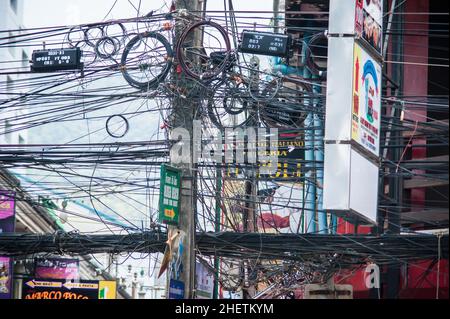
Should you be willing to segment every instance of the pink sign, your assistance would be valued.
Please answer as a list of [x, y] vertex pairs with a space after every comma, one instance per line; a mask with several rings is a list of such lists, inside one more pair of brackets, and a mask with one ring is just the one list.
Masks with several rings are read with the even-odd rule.
[[35, 277], [42, 279], [44, 278], [49, 279], [79, 279], [79, 261], [76, 259], [70, 259], [42, 258], [40, 259], [36, 259], [35, 270]]

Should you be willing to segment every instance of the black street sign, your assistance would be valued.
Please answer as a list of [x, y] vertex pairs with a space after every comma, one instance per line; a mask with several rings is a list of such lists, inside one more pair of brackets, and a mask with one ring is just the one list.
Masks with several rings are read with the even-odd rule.
[[32, 57], [32, 61], [31, 72], [48, 72], [64, 70], [78, 70], [82, 68], [81, 57], [82, 53], [80, 48], [71, 48], [69, 49], [61, 49], [41, 50], [33, 51]]

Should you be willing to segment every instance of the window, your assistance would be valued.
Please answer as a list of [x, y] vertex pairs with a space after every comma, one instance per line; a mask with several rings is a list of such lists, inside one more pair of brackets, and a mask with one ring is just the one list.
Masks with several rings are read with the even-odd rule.
[[17, 13], [18, 1], [16, 0], [10, 0], [10, 5], [12, 9], [15, 13]]

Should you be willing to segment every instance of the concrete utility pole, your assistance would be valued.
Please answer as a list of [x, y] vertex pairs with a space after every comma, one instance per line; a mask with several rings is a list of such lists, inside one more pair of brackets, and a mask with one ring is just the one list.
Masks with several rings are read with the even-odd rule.
[[[243, 228], [244, 232], [257, 232], [256, 205], [257, 183], [255, 173], [255, 169], [250, 169], [245, 171], [246, 180], [245, 183], [245, 207], [243, 219]], [[243, 299], [251, 299], [256, 293], [256, 287], [250, 284], [251, 281], [255, 275], [254, 273], [256, 266], [253, 262], [244, 262], [244, 276], [246, 283], [249, 283], [248, 286], [243, 289]], [[251, 81], [251, 85], [250, 89], [258, 95], [259, 87], [259, 76], [260, 60], [255, 56], [251, 58], [250, 62], [252, 69], [250, 73]], [[254, 119], [256, 115], [251, 112], [250, 117], [251, 119], [248, 125], [251, 127], [256, 125]], [[248, 145], [249, 152], [252, 146]]]
[[[194, 298], [195, 278], [195, 208], [196, 200], [195, 196], [196, 182], [196, 172], [193, 166], [193, 128], [194, 114], [198, 103], [194, 100], [189, 100], [178, 96], [173, 99], [173, 116], [170, 123], [172, 128], [184, 128], [190, 133], [190, 148], [191, 152], [190, 156], [191, 162], [172, 165], [181, 169], [183, 174], [181, 187], [179, 229], [185, 233], [186, 235], [183, 241], [184, 247], [182, 258], [182, 269], [179, 280], [183, 282], [185, 287], [185, 298], [190, 299]], [[201, 10], [203, 1], [195, 0], [176, 0], [176, 10], [185, 9], [188, 11], [194, 11]], [[192, 81], [180, 74], [174, 71], [172, 81], [180, 86], [190, 87]], [[175, 25], [175, 44], [183, 32], [183, 24]], [[177, 155], [171, 150], [171, 161]]]

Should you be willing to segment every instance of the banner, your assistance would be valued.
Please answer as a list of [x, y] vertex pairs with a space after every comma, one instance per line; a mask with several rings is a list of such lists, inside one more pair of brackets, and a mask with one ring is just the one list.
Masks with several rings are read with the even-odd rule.
[[76, 259], [47, 258], [46, 258], [37, 258], [35, 261], [35, 277], [42, 279], [79, 279], [79, 261]]
[[0, 255], [0, 299], [12, 299], [12, 284], [13, 266], [12, 259], [8, 257], [1, 257]]
[[32, 278], [24, 278], [22, 288], [22, 299], [116, 299], [116, 295], [117, 285], [115, 281], [101, 281], [89, 280], [69, 281], [61, 279], [50, 279], [44, 280]]

